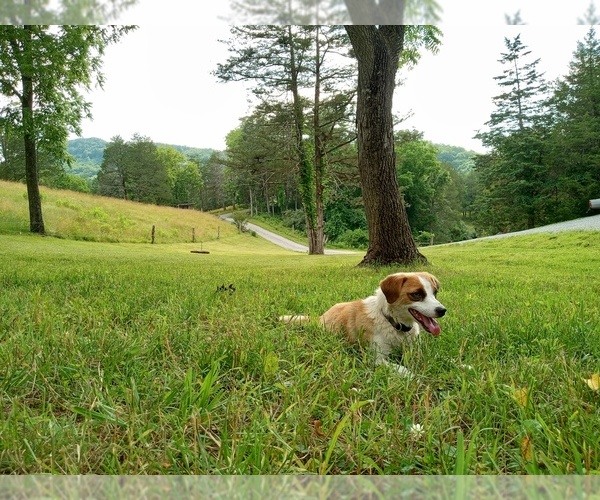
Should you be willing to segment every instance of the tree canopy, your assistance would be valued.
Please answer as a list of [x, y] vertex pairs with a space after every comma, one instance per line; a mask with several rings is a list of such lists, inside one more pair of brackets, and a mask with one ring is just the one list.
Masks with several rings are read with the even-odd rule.
[[43, 150], [57, 161], [70, 161], [66, 149], [66, 143], [69, 132], [79, 133], [82, 117], [91, 117], [90, 105], [83, 97], [82, 90], [91, 88], [95, 83], [102, 85], [103, 76], [100, 70], [104, 51], [107, 45], [118, 41], [121, 36], [131, 30], [132, 26], [112, 27], [65, 25], [61, 26], [31, 25], [15, 26], [0, 26], [0, 93], [9, 99], [3, 110], [3, 122], [5, 133], [22, 138], [24, 143], [25, 172], [28, 194], [31, 232], [45, 233], [39, 189], [39, 173], [37, 159], [38, 148]]

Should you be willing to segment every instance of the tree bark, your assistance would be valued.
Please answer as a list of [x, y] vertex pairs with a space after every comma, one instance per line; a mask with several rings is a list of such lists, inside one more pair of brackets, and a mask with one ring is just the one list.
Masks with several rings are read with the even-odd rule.
[[314, 147], [315, 201], [316, 219], [315, 249], [317, 254], [324, 254], [324, 205], [323, 200], [324, 190], [323, 181], [325, 169], [325, 152], [320, 114], [321, 108], [321, 70], [320, 35], [320, 28], [317, 25], [315, 39], [315, 82], [313, 111]]
[[24, 25], [25, 32], [22, 50], [23, 56], [23, 64], [21, 69], [22, 91], [21, 105], [22, 109], [24, 145], [25, 151], [25, 167], [30, 219], [30, 231], [34, 233], [45, 234], [45, 230], [42, 213], [41, 198], [39, 188], [39, 177], [37, 161], [36, 144], [33, 107], [34, 103], [33, 76], [33, 59], [31, 51], [32, 35], [32, 26]]
[[299, 90], [298, 79], [299, 68], [296, 63], [296, 59], [295, 52], [291, 30], [291, 26], [288, 26], [288, 31], [290, 50], [290, 88], [293, 98], [294, 124], [295, 133], [296, 151], [299, 164], [300, 174], [300, 188], [306, 216], [306, 226], [308, 241], [309, 254], [324, 254], [323, 237], [319, 238], [316, 208], [316, 204], [314, 194], [315, 190], [314, 181], [315, 176], [314, 167], [312, 160], [309, 156], [304, 141], [304, 117], [303, 106]]
[[358, 164], [369, 235], [369, 248], [360, 265], [375, 265], [408, 264], [417, 261], [426, 262], [425, 257], [419, 253], [410, 229], [406, 211], [397, 182], [393, 131], [392, 102], [400, 54], [403, 48], [405, 26], [345, 26], [358, 62], [357, 124], [358, 142]]

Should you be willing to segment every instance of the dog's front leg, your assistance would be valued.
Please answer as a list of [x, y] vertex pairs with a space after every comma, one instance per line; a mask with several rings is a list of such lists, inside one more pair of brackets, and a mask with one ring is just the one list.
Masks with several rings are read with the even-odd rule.
[[401, 365], [388, 361], [387, 356], [380, 352], [377, 352], [376, 359], [376, 365], [380, 365], [383, 364], [390, 367], [394, 370], [403, 378], [412, 379], [413, 377], [412, 372], [405, 367]]

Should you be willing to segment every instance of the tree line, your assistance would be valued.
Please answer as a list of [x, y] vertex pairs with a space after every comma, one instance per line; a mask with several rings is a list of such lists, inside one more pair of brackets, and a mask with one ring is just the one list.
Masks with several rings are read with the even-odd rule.
[[[232, 206], [246, 207], [250, 214], [269, 214], [308, 234], [313, 253], [319, 253], [327, 241], [369, 248], [384, 239], [388, 221], [377, 219], [396, 212], [407, 219], [408, 236], [391, 244], [395, 249], [414, 239], [421, 243], [452, 241], [490, 233], [514, 230], [584, 215], [589, 197], [598, 197], [600, 178], [598, 159], [599, 45], [593, 27], [577, 46], [567, 75], [554, 82], [546, 82], [521, 37], [505, 41], [506, 51], [500, 57], [505, 70], [496, 78], [503, 92], [494, 98], [496, 109], [479, 135], [489, 152], [475, 155], [451, 147], [430, 144], [419, 131], [394, 129], [389, 109], [377, 119], [393, 87], [398, 66], [417, 63], [421, 50], [435, 51], [440, 42], [438, 30], [432, 27], [356, 28], [329, 26], [248, 26], [231, 28], [230, 57], [216, 68], [215, 76], [224, 81], [243, 79], [252, 81], [257, 105], [227, 137], [226, 150], [201, 159], [137, 135], [127, 142], [117, 135], [105, 147], [100, 170], [90, 189], [104, 195], [167, 205], [191, 204], [203, 210]], [[58, 124], [42, 113], [29, 126], [17, 80], [9, 80], [27, 68], [20, 59], [30, 50], [33, 57], [48, 57], [49, 49], [36, 53], [45, 44], [58, 54], [81, 42], [81, 36], [95, 34], [97, 45], [86, 50], [99, 50], [125, 33], [84, 28], [49, 34], [40, 28], [6, 27], [0, 34], [5, 47], [4, 86], [18, 98], [0, 112], [0, 177], [15, 180], [27, 179], [27, 135], [35, 139], [38, 180], [59, 187], [82, 189], [68, 172], [69, 159], [63, 148], [68, 128], [73, 128], [86, 109], [79, 94], [70, 94], [81, 108], [64, 107]], [[373, 71], [371, 54], [380, 49], [388, 72], [383, 85], [367, 80]], [[33, 89], [43, 92], [42, 74], [32, 73]], [[92, 66], [82, 66], [89, 80], [98, 72], [99, 60]], [[361, 111], [361, 102], [372, 106], [375, 94], [382, 95], [377, 107]], [[377, 147], [368, 144], [374, 135], [380, 140]], [[56, 75], [56, 86], [68, 85]], [[376, 131], [373, 124], [386, 126]]]
[[204, 210], [211, 210], [225, 207], [227, 203], [225, 180], [225, 166], [223, 155], [215, 150], [208, 158], [196, 149], [186, 154], [172, 146], [155, 144], [150, 138], [135, 134], [130, 141], [125, 141], [119, 136], [113, 137], [104, 150], [102, 162], [92, 189], [100, 195], [115, 197], [152, 204], [182, 206]]

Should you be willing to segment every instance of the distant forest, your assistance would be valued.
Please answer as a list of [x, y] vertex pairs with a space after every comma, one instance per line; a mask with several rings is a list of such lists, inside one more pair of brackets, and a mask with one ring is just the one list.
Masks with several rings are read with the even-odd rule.
[[[67, 148], [68, 152], [75, 160], [69, 172], [90, 181], [94, 179], [97, 175], [103, 160], [104, 151], [109, 143], [103, 139], [97, 138], [78, 138], [68, 141]], [[165, 144], [157, 143], [157, 146], [168, 146], [184, 154], [189, 157], [192, 156], [204, 161], [207, 161], [210, 156], [214, 151], [213, 149], [190, 147], [186, 146]]]
[[[90, 181], [96, 177], [102, 163], [104, 151], [109, 143], [103, 139], [95, 138], [79, 138], [68, 141], [68, 153], [73, 156], [75, 160], [69, 172]], [[469, 173], [475, 165], [474, 158], [478, 153], [461, 147], [442, 144], [434, 144], [438, 152], [438, 161], [452, 166], [458, 173]], [[212, 149], [157, 143], [156, 146], [168, 146], [182, 153], [188, 157], [197, 158], [206, 163], [212, 154], [218, 151]]]

